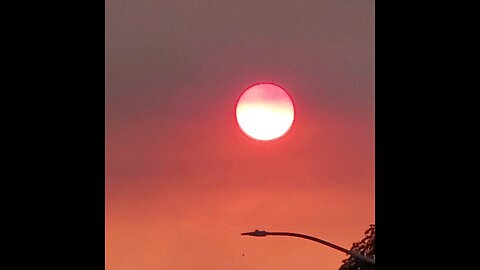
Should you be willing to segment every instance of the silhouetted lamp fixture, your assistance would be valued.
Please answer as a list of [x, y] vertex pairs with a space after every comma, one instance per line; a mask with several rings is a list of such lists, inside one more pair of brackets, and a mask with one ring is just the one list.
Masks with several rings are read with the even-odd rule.
[[365, 256], [357, 252], [349, 250], [328, 242], [314, 237], [302, 234], [297, 233], [283, 232], [270, 232], [264, 231], [256, 230], [252, 232], [241, 233], [241, 235], [246, 235], [258, 237], [266, 237], [267, 235], [288, 236], [301, 238], [306, 239], [317, 242], [323, 244], [332, 248], [343, 252], [352, 256], [353, 257], [358, 259], [372, 264], [375, 265], [375, 260], [371, 258]]

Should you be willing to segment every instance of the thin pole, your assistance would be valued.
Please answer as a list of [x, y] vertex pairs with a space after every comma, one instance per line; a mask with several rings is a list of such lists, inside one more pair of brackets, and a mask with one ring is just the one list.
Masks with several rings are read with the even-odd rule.
[[350, 255], [355, 258], [365, 261], [374, 265], [375, 265], [375, 260], [371, 258], [365, 256], [357, 252], [352, 251], [326, 241], [315, 237], [297, 233], [285, 232], [269, 232], [256, 230], [255, 232], [243, 233], [240, 235], [248, 235], [252, 236], [263, 237], [268, 235], [287, 236], [296, 237], [305, 239], [317, 242]]

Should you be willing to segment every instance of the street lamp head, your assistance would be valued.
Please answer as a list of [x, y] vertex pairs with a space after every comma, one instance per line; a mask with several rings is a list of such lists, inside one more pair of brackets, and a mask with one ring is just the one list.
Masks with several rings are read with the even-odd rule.
[[256, 231], [252, 232], [241, 233], [241, 235], [246, 235], [260, 237], [264, 237], [268, 234], [267, 233], [266, 231], [254, 230]]

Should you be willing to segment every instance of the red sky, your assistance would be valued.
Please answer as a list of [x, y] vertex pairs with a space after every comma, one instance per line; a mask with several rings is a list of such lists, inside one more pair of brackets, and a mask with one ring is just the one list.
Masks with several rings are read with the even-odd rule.
[[[346, 256], [337, 251], [313, 242], [293, 238], [271, 237], [263, 238], [241, 237], [239, 233], [257, 229], [298, 232], [312, 235], [348, 248], [363, 237], [363, 233], [374, 221], [374, 32], [373, 1], [293, 1], [282, 4], [278, 1], [266, 1], [261, 4], [247, 1], [243, 4], [232, 1], [163, 1], [142, 0], [134, 3], [106, 1], [106, 270], [135, 269], [337, 269]], [[254, 141], [243, 134], [235, 121], [235, 103], [244, 89], [254, 83], [270, 81], [284, 87], [294, 99], [296, 114], [294, 125], [287, 135], [274, 142]]]

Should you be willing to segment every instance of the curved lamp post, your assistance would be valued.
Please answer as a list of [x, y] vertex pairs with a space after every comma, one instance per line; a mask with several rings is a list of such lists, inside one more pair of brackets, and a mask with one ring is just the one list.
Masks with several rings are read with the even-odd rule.
[[258, 237], [266, 237], [267, 235], [288, 236], [302, 238], [317, 242], [343, 252], [352, 256], [353, 257], [375, 265], [375, 260], [371, 258], [365, 256], [357, 252], [352, 251], [341, 247], [323, 240], [310, 236], [302, 234], [297, 233], [283, 232], [269, 232], [256, 230], [253, 232], [248, 232], [240, 234], [242, 235], [246, 235]]

